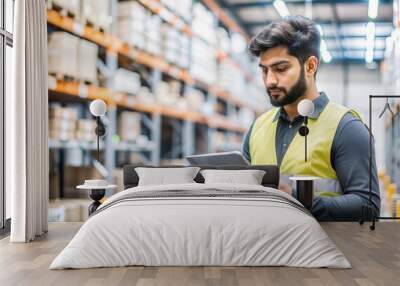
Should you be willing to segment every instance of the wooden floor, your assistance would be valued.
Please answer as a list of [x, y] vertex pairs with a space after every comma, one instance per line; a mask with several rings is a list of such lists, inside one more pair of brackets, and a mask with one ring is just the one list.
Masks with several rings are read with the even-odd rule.
[[51, 223], [47, 235], [29, 244], [10, 244], [7, 238], [0, 241], [0, 286], [33, 285], [50, 285], [54, 286], [65, 285], [71, 286], [80, 285], [138, 285], [142, 286], [163, 285], [169, 286], [188, 285], [225, 285], [229, 286], [240, 285], [252, 286], [271, 285], [382, 285], [400, 285], [400, 223], [380, 222], [374, 232], [369, 230], [369, 224], [360, 226], [356, 223], [323, 223], [323, 227], [344, 253], [354, 267], [348, 270], [332, 269], [311, 269], [280, 267], [132, 267], [77, 270], [48, 270], [49, 264], [79, 229], [81, 223]]

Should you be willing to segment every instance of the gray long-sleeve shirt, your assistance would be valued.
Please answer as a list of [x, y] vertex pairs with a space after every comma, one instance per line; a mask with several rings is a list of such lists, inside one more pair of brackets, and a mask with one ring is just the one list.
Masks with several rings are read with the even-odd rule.
[[[341, 120], [333, 140], [331, 151], [331, 163], [333, 168], [336, 172], [339, 182], [343, 191], [343, 195], [336, 197], [315, 197], [313, 203], [312, 213], [319, 220], [341, 220], [356, 219], [362, 217], [362, 206], [368, 202], [369, 192], [369, 132], [365, 124], [352, 114], [348, 112]], [[287, 115], [282, 107], [274, 120], [278, 120], [276, 136], [276, 154], [279, 167], [292, 140], [296, 134], [303, 121], [302, 116], [297, 116], [291, 123]], [[373, 148], [372, 181], [372, 201], [375, 211], [379, 213], [380, 205], [380, 196], [378, 179], [375, 160], [375, 152]], [[325, 93], [321, 92], [319, 97], [314, 100], [315, 110], [311, 117], [317, 119], [329, 101]], [[249, 147], [249, 143], [253, 126], [252, 125], [246, 135], [243, 144], [243, 154], [251, 163], [251, 157]]]

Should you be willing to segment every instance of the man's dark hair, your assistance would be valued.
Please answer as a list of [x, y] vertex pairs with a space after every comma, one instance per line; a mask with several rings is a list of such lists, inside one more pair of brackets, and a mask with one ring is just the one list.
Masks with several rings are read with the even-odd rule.
[[261, 53], [278, 46], [287, 46], [289, 54], [296, 57], [302, 65], [312, 55], [320, 59], [320, 46], [321, 36], [314, 22], [307, 18], [302, 16], [287, 16], [281, 20], [271, 23], [267, 26], [257, 35], [251, 40], [249, 47], [250, 52], [255, 56], [259, 57]]

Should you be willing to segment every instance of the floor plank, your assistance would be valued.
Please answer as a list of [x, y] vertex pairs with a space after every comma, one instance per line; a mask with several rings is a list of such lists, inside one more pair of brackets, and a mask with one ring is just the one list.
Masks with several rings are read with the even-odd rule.
[[318, 286], [323, 285], [394, 286], [400, 285], [399, 279], [400, 267], [400, 224], [393, 222], [378, 222], [376, 231], [370, 231], [368, 224], [361, 226], [356, 223], [322, 223], [323, 227], [330, 237], [344, 253], [354, 268], [345, 270], [341, 269], [316, 269], [276, 267], [127, 267], [75, 270], [65, 270], [49, 271], [48, 267], [57, 254], [62, 250], [80, 228], [81, 223], [50, 223], [49, 233], [31, 243], [9, 243], [8, 238], [0, 240], [0, 285], [4, 286], [25, 285], [64, 285], [68, 286], [77, 285], [125, 285], [148, 286], [179, 286], [183, 285], [204, 286], [214, 286], [218, 285], [239, 286], [292, 285]]

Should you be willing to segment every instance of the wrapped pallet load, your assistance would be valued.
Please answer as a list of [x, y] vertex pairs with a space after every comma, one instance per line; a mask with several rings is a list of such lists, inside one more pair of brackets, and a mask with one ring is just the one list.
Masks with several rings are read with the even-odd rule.
[[79, 56], [79, 60], [78, 64], [79, 68], [79, 79], [86, 82], [97, 85], [98, 84], [97, 73], [97, 68], [98, 49], [99, 49], [97, 45], [88, 41], [81, 39], [78, 45], [79, 50], [78, 52]]
[[49, 138], [55, 140], [59, 140], [63, 141], [74, 140], [75, 138], [75, 133], [77, 121], [78, 116], [76, 108], [67, 108], [55, 105], [49, 107]]
[[140, 113], [127, 111], [123, 111], [122, 113], [121, 111], [120, 117], [118, 123], [118, 133], [122, 141], [133, 142], [137, 139], [141, 132], [141, 128]]
[[96, 123], [95, 120], [91, 119], [79, 119], [77, 122], [76, 139], [80, 141], [87, 142], [92, 142], [96, 141], [97, 138], [95, 132], [96, 127]]
[[111, 19], [110, 6], [110, 0], [81, 0], [82, 19], [84, 22], [84, 24], [89, 24], [93, 25], [96, 29], [101, 30], [105, 32], [110, 32]]
[[48, 72], [51, 74], [55, 74], [58, 78], [62, 78], [66, 77], [74, 79], [79, 79], [78, 56], [79, 38], [70, 34], [66, 32], [54, 32], [49, 35], [48, 46]]
[[118, 38], [127, 43], [138, 48], [143, 49], [146, 47], [146, 37], [147, 27], [148, 21], [150, 17], [150, 12], [140, 4], [135, 1], [126, 1], [122, 2], [118, 2], [118, 13], [117, 34]]
[[76, 18], [74, 19], [78, 19], [81, 13], [80, 12], [80, 0], [51, 0], [47, 2], [49, 2], [49, 5], [51, 5], [55, 8], [61, 8], [64, 14], [67, 13], [71, 14]]
[[114, 89], [117, 91], [123, 92], [132, 95], [137, 95], [139, 92], [141, 87], [140, 76], [139, 74], [128, 70], [126, 69], [120, 68], [116, 71], [114, 79]]

